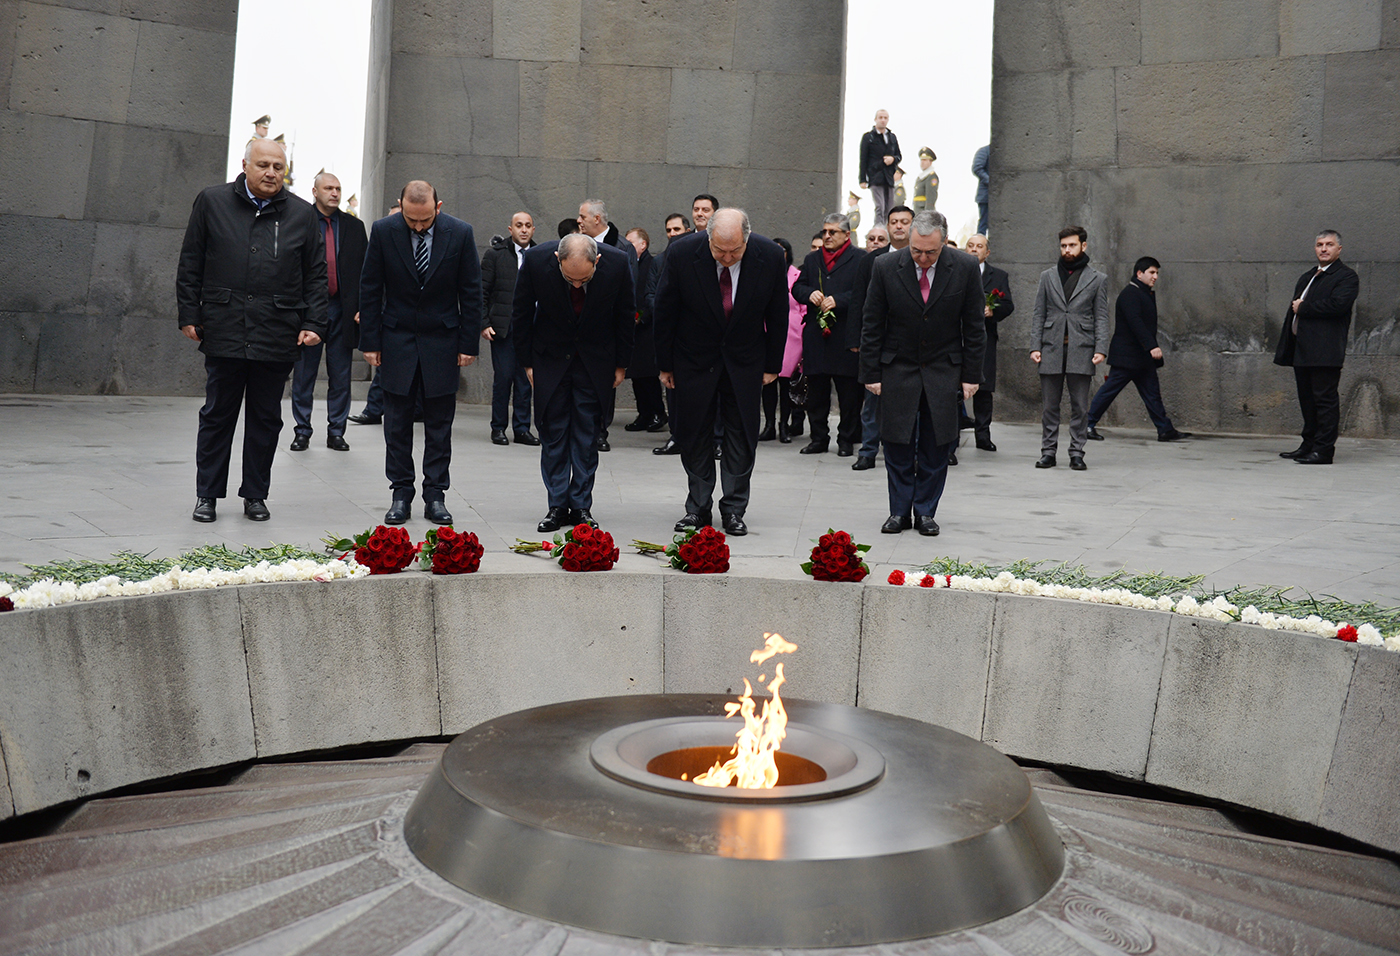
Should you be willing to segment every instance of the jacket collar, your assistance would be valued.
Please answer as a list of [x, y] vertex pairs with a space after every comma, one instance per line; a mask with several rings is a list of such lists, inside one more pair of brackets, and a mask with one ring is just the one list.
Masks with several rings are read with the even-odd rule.
[[[256, 202], [250, 196], [250, 192], [247, 186], [247, 181], [246, 173], [240, 172], [232, 186], [235, 196], [248, 205], [258, 209]], [[285, 185], [280, 191], [267, 201], [267, 205], [280, 205], [285, 203], [287, 191]]]

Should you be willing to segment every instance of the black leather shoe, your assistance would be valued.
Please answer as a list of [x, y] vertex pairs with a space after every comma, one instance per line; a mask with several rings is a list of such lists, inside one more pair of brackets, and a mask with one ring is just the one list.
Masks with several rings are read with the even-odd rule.
[[804, 420], [799, 417], [789, 426], [789, 431], [792, 437], [801, 437], [804, 433]]
[[976, 449], [992, 452], [997, 452], [997, 446], [989, 439], [976, 441]]
[[775, 426], [770, 422], [760, 433], [758, 437], [759, 442], [776, 440], [777, 434]]
[[656, 433], [665, 430], [669, 425], [669, 420], [667, 416], [663, 414], [655, 416], [645, 430], [650, 433]]
[[852, 470], [857, 471], [870, 470], [875, 467], [875, 459], [861, 456], [852, 464]]
[[1172, 442], [1185, 440], [1193, 437], [1192, 433], [1186, 432], [1181, 432], [1174, 429], [1166, 433], [1159, 435], [1157, 440], [1160, 442]]
[[309, 436], [300, 434], [296, 434], [289, 447], [291, 451], [297, 452], [307, 450], [309, 446]]
[[506, 446], [510, 443], [505, 433], [504, 429], [492, 429], [491, 434], [491, 442], [496, 445]]
[[1311, 446], [1305, 443], [1301, 445], [1295, 450], [1279, 453], [1279, 457], [1287, 459], [1297, 459], [1310, 454], [1312, 450]]
[[646, 430], [652, 421], [648, 418], [640, 416], [624, 426], [624, 430], [628, 432], [637, 432]]
[[1300, 456], [1294, 459], [1295, 463], [1306, 465], [1329, 465], [1333, 463], [1333, 455], [1330, 453], [1325, 454], [1317, 451], [1313, 451], [1305, 455]]
[[407, 522], [411, 516], [411, 504], [410, 500], [394, 499], [389, 510], [385, 513], [384, 524], [389, 525], [401, 525]]
[[940, 532], [940, 528], [932, 516], [915, 516], [914, 521], [914, 527], [921, 535], [928, 536], [937, 536]]
[[880, 529], [882, 534], [897, 534], [912, 527], [912, 521], [908, 515], [903, 516], [891, 515], [884, 523]]
[[559, 530], [561, 526], [567, 523], [570, 516], [570, 509], [563, 507], [550, 507], [546, 515], [537, 526], [537, 532], [546, 533]]
[[827, 453], [829, 449], [829, 442], [825, 440], [820, 440], [812, 439], [807, 445], [800, 449], [800, 454], [820, 454]]
[[1087, 469], [1083, 456], [1070, 455], [1070, 469], [1077, 471], [1083, 471]]
[[1088, 440], [1100, 441], [1104, 440], [1104, 436], [1101, 435], [1094, 426], [1089, 426], [1086, 433]]
[[210, 523], [217, 520], [216, 503], [216, 498], [199, 497], [192, 515], [193, 520], [203, 523]]
[[950, 453], [948, 464], [950, 466], [956, 466], [959, 464], [957, 456], [956, 451]]
[[338, 451], [349, 451], [350, 447], [347, 441], [341, 435], [332, 435], [327, 438], [326, 444], [328, 448]]
[[363, 413], [362, 414], [348, 416], [348, 421], [358, 425], [378, 425], [382, 423], [382, 416]]
[[747, 527], [741, 516], [736, 514], [728, 514], [722, 516], [722, 521], [723, 529], [726, 535], [735, 537], [747, 535], [748, 531]]
[[714, 445], [713, 454], [714, 460], [721, 460], [723, 455], [722, 446], [720, 442], [716, 441]]
[[538, 446], [542, 443], [535, 435], [528, 431], [519, 431], [514, 433], [514, 440], [517, 444], [529, 446]]
[[1056, 466], [1056, 456], [1047, 454], [1042, 456], [1035, 464], [1035, 467], [1041, 469], [1052, 468]]
[[974, 418], [959, 414], [959, 430], [970, 430], [975, 429], [976, 425]]
[[777, 436], [780, 443], [786, 444], [791, 442], [791, 433], [786, 423], [779, 423], [777, 431]]
[[652, 453], [656, 455], [677, 455], [681, 453], [681, 447], [675, 442], [674, 438], [668, 438], [663, 446], [653, 448]]
[[854, 448], [852, 444], [838, 442], [837, 449], [837, 453], [838, 457], [851, 457], [854, 453]]
[[693, 528], [697, 529], [711, 524], [711, 517], [699, 515], [695, 513], [687, 512], [676, 524], [674, 528], [675, 532], [682, 532]]
[[265, 504], [265, 499], [249, 498], [244, 500], [244, 511], [245, 515], [249, 520], [256, 521], [266, 521], [270, 519], [270, 513]]
[[611, 452], [611, 447], [609, 441], [605, 438], [599, 437], [596, 442], [596, 447], [599, 452]]
[[424, 515], [427, 520], [438, 525], [453, 525], [453, 518], [443, 502], [435, 500], [424, 502]]
[[570, 523], [574, 525], [585, 524], [594, 528], [598, 528], [598, 523], [591, 514], [590, 509], [572, 509], [570, 516]]

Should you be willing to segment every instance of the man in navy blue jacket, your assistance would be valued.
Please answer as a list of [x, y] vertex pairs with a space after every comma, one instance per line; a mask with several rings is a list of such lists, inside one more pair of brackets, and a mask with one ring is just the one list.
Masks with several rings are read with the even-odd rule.
[[412, 181], [403, 188], [401, 213], [374, 222], [362, 273], [360, 346], [369, 365], [378, 367], [385, 396], [384, 427], [386, 450], [386, 473], [394, 497], [384, 523], [399, 526], [411, 518], [411, 503], [415, 494], [415, 471], [412, 453], [415, 396], [422, 390], [424, 439], [422, 495], [427, 519], [439, 525], [453, 523], [444, 498], [450, 483], [451, 435], [461, 368], [473, 364], [478, 353], [482, 311], [480, 266], [471, 225], [442, 213], [435, 189], [425, 181]]

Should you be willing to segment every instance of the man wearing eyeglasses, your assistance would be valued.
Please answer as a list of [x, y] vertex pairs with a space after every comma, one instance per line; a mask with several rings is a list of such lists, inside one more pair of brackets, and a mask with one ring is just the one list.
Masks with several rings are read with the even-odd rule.
[[851, 456], [860, 437], [860, 411], [863, 393], [857, 377], [861, 319], [850, 311], [860, 262], [867, 254], [850, 241], [850, 222], [839, 213], [826, 216], [821, 230], [822, 248], [808, 254], [792, 287], [792, 297], [808, 305], [803, 335], [803, 368], [809, 379], [806, 409], [811, 425], [811, 441], [799, 451], [802, 455], [827, 453], [830, 443], [829, 416], [833, 385], [838, 401], [837, 452], [842, 458]]
[[541, 468], [549, 509], [537, 527], [540, 534], [554, 531], [565, 525], [597, 524], [591, 513], [593, 487], [599, 458], [598, 433], [612, 392], [624, 379], [634, 343], [634, 287], [628, 254], [582, 232], [530, 249], [523, 258], [516, 283], [512, 313], [512, 330], [516, 338], [517, 360], [524, 368], [533, 388], [536, 422], [541, 445]]
[[974, 396], [982, 380], [986, 332], [983, 319], [983, 292], [976, 259], [947, 245], [947, 221], [942, 214], [926, 210], [915, 215], [908, 248], [883, 255], [874, 264], [865, 300], [860, 349], [860, 379], [870, 392], [881, 397], [878, 414], [880, 437], [884, 443], [890, 511], [881, 533], [897, 534], [912, 527], [928, 537], [941, 533], [934, 517], [946, 482], [948, 461], [958, 439], [957, 404]]

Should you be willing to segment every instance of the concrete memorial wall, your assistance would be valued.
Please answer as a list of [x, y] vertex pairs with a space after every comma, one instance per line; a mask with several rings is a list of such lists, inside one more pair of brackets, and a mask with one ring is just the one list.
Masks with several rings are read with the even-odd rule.
[[[995, 13], [990, 215], [992, 259], [1010, 272], [1018, 312], [1002, 325], [997, 414], [1010, 419], [1039, 420], [1039, 378], [1029, 358], [1031, 313], [1038, 274], [1056, 262], [1058, 230], [1072, 224], [1086, 226], [1091, 258], [1109, 277], [1115, 294], [1130, 280], [1134, 260], [1148, 254], [1164, 263], [1157, 294], [1167, 365], [1160, 374], [1167, 408], [1177, 428], [1250, 433], [1294, 433], [1301, 423], [1291, 370], [1272, 365], [1273, 350], [1297, 277], [1313, 263], [1312, 240], [1325, 227], [1343, 234], [1343, 259], [1358, 271], [1361, 284], [1341, 386], [1343, 435], [1400, 438], [1400, 244], [1400, 126], [1395, 121], [1400, 85], [1400, 1], [1346, 0], [1323, 4], [1292, 0], [1257, 0], [1221, 5], [1158, 0], [1071, 0], [1061, 3], [997, 3]], [[1129, 389], [1102, 423], [1152, 427]]]

